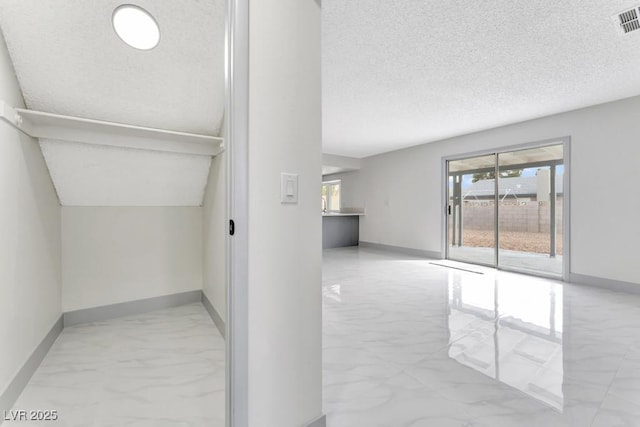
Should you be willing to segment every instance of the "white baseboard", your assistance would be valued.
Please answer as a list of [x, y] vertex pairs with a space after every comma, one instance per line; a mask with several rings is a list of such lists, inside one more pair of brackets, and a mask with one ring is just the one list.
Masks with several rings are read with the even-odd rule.
[[225, 338], [226, 332], [225, 322], [206, 295], [204, 291], [202, 293], [202, 301], [203, 305], [209, 314], [212, 320], [222, 337]]
[[316, 419], [304, 425], [303, 427], [325, 427], [327, 426], [326, 419], [326, 415], [322, 415]]
[[575, 284], [591, 286], [610, 290], [631, 293], [636, 294], [640, 294], [640, 284], [631, 282], [621, 281], [574, 273], [570, 274], [569, 282]]
[[[11, 409], [37, 369], [59, 335], [63, 329], [63, 316], [60, 316], [47, 334], [36, 348], [31, 355], [20, 369], [13, 379], [0, 395], [0, 415]], [[0, 423], [1, 425], [5, 417], [0, 417]]]
[[64, 313], [64, 326], [67, 327], [90, 322], [101, 321], [124, 316], [131, 315], [140, 314], [156, 310], [178, 306], [202, 301], [202, 290], [195, 290], [175, 294], [156, 297], [120, 303], [72, 311]]
[[367, 248], [376, 249], [418, 257], [424, 258], [437, 259], [442, 259], [443, 257], [441, 253], [436, 251], [430, 251], [389, 245], [370, 242], [364, 241], [360, 241], [359, 246], [363, 248]]

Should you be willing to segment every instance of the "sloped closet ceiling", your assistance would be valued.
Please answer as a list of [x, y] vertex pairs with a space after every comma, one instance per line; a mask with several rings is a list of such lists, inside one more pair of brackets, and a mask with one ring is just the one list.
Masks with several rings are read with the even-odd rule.
[[[223, 0], [161, 1], [144, 0], [132, 2], [150, 12], [159, 24], [161, 35], [159, 46], [149, 51], [137, 50], [123, 43], [113, 30], [111, 18], [115, 8], [126, 2], [110, 0], [75, 1], [67, 0], [1, 0], [0, 5], [0, 23], [28, 109], [46, 112], [134, 125], [215, 136], [219, 135], [224, 106], [224, 4]], [[173, 205], [180, 206], [201, 204], [210, 163], [210, 157], [141, 151], [42, 140], [41, 146], [63, 205]]]
[[[56, 183], [61, 204], [67, 206], [139, 206], [142, 199], [145, 206], [197, 206], [201, 204], [204, 194], [204, 188], [211, 162], [210, 157], [130, 149], [42, 139], [40, 143], [54, 182]], [[85, 180], [91, 176], [89, 183]]]

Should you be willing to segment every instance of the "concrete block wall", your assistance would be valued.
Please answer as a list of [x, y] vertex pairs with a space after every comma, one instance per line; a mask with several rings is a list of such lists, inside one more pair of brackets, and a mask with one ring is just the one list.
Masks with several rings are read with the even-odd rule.
[[[513, 204], [505, 204], [501, 205], [500, 210], [499, 225], [501, 230], [508, 231], [540, 233], [550, 233], [550, 207], [548, 203], [540, 204], [534, 200], [521, 205]], [[465, 229], [482, 230], [493, 230], [494, 224], [495, 206], [492, 204], [467, 205], [463, 206], [463, 223]], [[558, 199], [556, 206], [557, 229], [558, 233], [562, 233], [563, 229], [562, 225], [563, 203], [562, 199]]]

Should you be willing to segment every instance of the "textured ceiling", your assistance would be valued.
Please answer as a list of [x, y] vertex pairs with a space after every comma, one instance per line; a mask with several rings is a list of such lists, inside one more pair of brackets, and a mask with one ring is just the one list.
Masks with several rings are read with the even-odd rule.
[[492, 1], [390, 0], [382, 2], [371, 0], [324, 0], [322, 5], [323, 115], [323, 152], [348, 156], [361, 157], [610, 101], [640, 94], [640, 32], [620, 36], [611, 17], [615, 14], [640, 3], [636, 0], [544, 0], [534, 1], [506, 0]]
[[[123, 43], [112, 28], [112, 12], [123, 0], [1, 0], [0, 5], [0, 25], [28, 108], [39, 111], [169, 130], [218, 136], [223, 116], [225, 87], [224, 70], [224, 0], [195, 0], [184, 2], [165, 0], [136, 0], [135, 4], [149, 11], [160, 25], [161, 39], [157, 47], [148, 51], [139, 51]], [[41, 145], [62, 205], [100, 205], [169, 206], [200, 205], [210, 163], [210, 157], [204, 157], [100, 147], [43, 140]]]
[[40, 144], [62, 206], [201, 206], [211, 162], [209, 157], [205, 156], [136, 150], [69, 142], [41, 139]]
[[28, 109], [93, 119], [185, 132], [217, 135], [223, 114], [224, 102], [224, 2], [220, 0], [163, 1], [141, 0], [134, 3], [149, 11], [159, 23], [162, 39], [157, 47], [148, 51], [137, 50], [123, 43], [112, 28], [111, 15], [122, 0], [73, 1], [69, 0], [1, 0], [0, 5], [0, 23]]

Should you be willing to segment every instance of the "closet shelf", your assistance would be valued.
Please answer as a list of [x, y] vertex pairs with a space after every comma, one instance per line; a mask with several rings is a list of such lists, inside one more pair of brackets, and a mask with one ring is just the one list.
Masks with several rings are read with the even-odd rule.
[[187, 154], [215, 156], [224, 150], [223, 139], [218, 137], [164, 130], [89, 119], [80, 118], [11, 107], [3, 101], [0, 101], [0, 118], [31, 137], [98, 145]]

